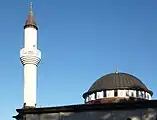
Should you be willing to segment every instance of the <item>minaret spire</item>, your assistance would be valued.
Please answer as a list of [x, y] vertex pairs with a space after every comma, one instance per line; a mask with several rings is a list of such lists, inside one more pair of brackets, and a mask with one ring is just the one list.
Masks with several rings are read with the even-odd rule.
[[28, 14], [27, 19], [25, 23], [24, 28], [31, 27], [33, 27], [38, 30], [38, 29], [34, 16], [33, 12], [32, 1], [30, 4], [30, 10]]
[[32, 2], [30, 2], [30, 11], [34, 11], [31, 9], [33, 9]]

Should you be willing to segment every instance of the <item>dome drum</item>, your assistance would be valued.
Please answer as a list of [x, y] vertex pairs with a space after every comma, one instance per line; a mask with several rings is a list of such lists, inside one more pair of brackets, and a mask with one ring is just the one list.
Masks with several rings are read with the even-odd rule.
[[120, 99], [129, 98], [127, 99], [132, 98], [142, 99], [145, 100], [143, 99], [147, 100], [151, 100], [151, 94], [147, 92], [138, 90], [128, 90], [124, 89], [122, 90], [118, 89], [120, 90], [108, 90], [96, 92], [92, 93], [88, 95], [86, 95], [85, 99], [85, 103], [91, 102], [91, 101], [95, 100], [104, 99], [106, 100], [110, 98], [114, 99], [116, 98]]

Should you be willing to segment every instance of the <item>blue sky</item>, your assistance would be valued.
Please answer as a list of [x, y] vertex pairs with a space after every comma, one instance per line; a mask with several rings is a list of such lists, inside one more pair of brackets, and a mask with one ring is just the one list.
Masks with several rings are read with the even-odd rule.
[[[115, 72], [117, 65], [120, 72], [126, 72], [134, 75], [141, 79], [154, 93], [153, 98], [157, 98], [157, 92], [156, 88], [157, 80], [157, 31], [157, 0], [100, 0], [99, 1], [93, 0], [44, 0], [46, 1], [38, 0], [33, 0], [33, 8], [36, 20], [39, 26], [38, 42], [39, 48], [42, 52], [42, 60], [38, 68], [37, 106], [54, 106], [72, 104], [78, 104], [83, 103], [82, 94], [87, 91], [93, 82], [100, 77], [108, 73]], [[23, 104], [23, 67], [19, 59], [19, 54], [20, 50], [23, 46], [23, 27], [28, 13], [30, 0], [18, 0], [14, 1], [5, 0], [1, 0], [0, 9], [0, 24], [1, 56], [0, 69], [1, 77], [0, 92], [1, 96], [0, 101], [0, 107], [1, 119], [6, 120], [12, 119], [12, 115], [16, 115], [15, 108], [21, 108]]]

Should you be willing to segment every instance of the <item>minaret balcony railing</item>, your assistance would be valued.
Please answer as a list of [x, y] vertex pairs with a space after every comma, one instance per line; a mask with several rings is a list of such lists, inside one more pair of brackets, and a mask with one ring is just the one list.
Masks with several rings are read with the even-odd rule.
[[41, 53], [40, 50], [39, 50], [35, 48], [30, 49], [26, 48], [24, 48], [20, 50], [20, 58], [23, 65], [28, 64], [33, 64], [38, 65], [40, 61], [41, 57]]
[[29, 49], [31, 48], [22, 48], [20, 51], [20, 57], [27, 56], [35, 56], [41, 59], [41, 54], [40, 50], [39, 50], [35, 48]]

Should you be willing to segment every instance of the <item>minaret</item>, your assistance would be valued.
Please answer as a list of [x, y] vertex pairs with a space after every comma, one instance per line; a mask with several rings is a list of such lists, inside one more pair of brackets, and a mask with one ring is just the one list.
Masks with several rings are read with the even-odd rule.
[[24, 26], [24, 49], [23, 47], [20, 51], [20, 58], [22, 65], [23, 63], [24, 69], [24, 107], [35, 107], [36, 105], [36, 91], [37, 73], [37, 67], [39, 63], [41, 58], [41, 53], [39, 49], [38, 51], [37, 44], [37, 34], [38, 28], [35, 20], [34, 17], [32, 9], [32, 2], [30, 5], [30, 11], [29, 11], [27, 19]]

